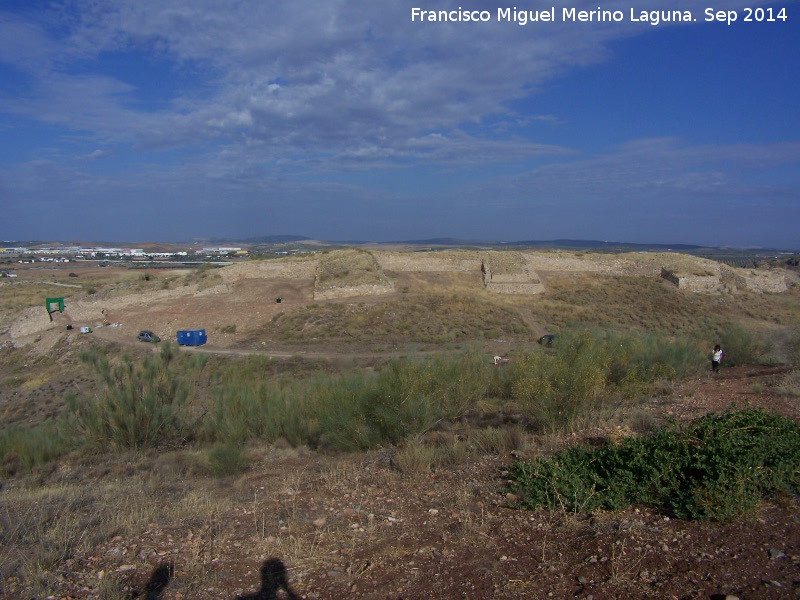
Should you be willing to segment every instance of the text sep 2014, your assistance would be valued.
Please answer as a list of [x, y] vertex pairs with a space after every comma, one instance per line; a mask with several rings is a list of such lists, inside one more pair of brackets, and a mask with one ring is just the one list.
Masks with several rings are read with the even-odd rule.
[[[724, 22], [729, 25], [738, 20], [742, 12], [741, 22], [766, 22], [787, 21], [786, 8], [777, 9], [769, 8], [745, 8], [740, 11], [706, 8], [703, 13], [705, 22]], [[492, 13], [487, 10], [465, 10], [460, 7], [456, 10], [427, 10], [416, 7], [411, 9], [411, 22], [486, 22], [492, 20]], [[539, 22], [555, 22], [559, 15], [554, 7], [542, 10], [518, 10], [514, 8], [497, 8], [496, 18], [498, 22], [514, 22], [520, 25]], [[691, 10], [679, 10], [641, 11], [631, 8], [629, 22], [645, 22], [655, 26], [661, 23], [692, 22], [697, 20]], [[578, 10], [573, 7], [561, 9], [560, 17], [562, 22], [620, 22], [625, 20], [625, 12], [618, 10]]]

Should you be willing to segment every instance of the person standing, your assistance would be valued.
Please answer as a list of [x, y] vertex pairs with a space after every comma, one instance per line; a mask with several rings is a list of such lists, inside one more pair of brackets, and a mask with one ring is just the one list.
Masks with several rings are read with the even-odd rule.
[[712, 373], [716, 373], [719, 372], [720, 365], [723, 352], [721, 349], [720, 345], [715, 345], [712, 355], [711, 364], [712, 369]]

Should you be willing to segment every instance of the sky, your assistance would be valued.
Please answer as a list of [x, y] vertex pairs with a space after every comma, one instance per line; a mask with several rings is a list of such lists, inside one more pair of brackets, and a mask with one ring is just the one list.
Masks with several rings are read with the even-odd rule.
[[[227, 0], [3, 0], [0, 4], [0, 240], [99, 240], [125, 242], [179, 241], [197, 237], [238, 239], [274, 235], [298, 235], [327, 240], [391, 241], [443, 237], [492, 241], [583, 239], [627, 242], [800, 249], [800, 2], [716, 1], [710, 14], [697, 0], [575, 1], [569, 3], [423, 0]], [[448, 21], [423, 18], [447, 10]]]

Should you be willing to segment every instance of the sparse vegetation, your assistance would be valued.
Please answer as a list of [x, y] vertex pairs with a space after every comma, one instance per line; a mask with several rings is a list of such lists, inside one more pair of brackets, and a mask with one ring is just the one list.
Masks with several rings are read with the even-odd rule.
[[317, 287], [321, 289], [336, 287], [366, 285], [388, 285], [388, 278], [383, 272], [374, 256], [370, 252], [360, 249], [349, 249], [329, 252], [324, 254], [317, 265]]
[[712, 339], [726, 324], [747, 322], [757, 330], [768, 326], [794, 327], [800, 316], [800, 305], [794, 291], [782, 294], [701, 294], [687, 293], [661, 280], [623, 276], [616, 277], [578, 274], [573, 276], [549, 274], [543, 279], [549, 293], [531, 300], [528, 304], [536, 319], [554, 329], [580, 325], [586, 327], [605, 327], [615, 329], [636, 329], [653, 333], [695, 339], [705, 336]]
[[[712, 390], [733, 394], [792, 414], [800, 395], [797, 371], [746, 365], [800, 365], [797, 289], [781, 294], [689, 294], [654, 278], [541, 272], [546, 292], [538, 296], [498, 296], [479, 287], [480, 274], [385, 272], [396, 292], [388, 296], [308, 303], [314, 272], [305, 261], [301, 284], [288, 288], [266, 276], [263, 285], [223, 274], [231, 293], [247, 292], [246, 303], [215, 306], [223, 294], [192, 294], [173, 285], [217, 286], [223, 279], [211, 264], [186, 275], [103, 269], [79, 271], [82, 288], [59, 288], [59, 295], [82, 295], [88, 285], [97, 293], [82, 304], [103, 303], [108, 319], [129, 324], [112, 302], [140, 292], [171, 327], [175, 312], [156, 291], [173, 288], [192, 315], [216, 315], [208, 327], [232, 354], [219, 355], [134, 344], [136, 325], [126, 354], [112, 340], [124, 330], [102, 329], [106, 337], [69, 335], [47, 351], [62, 323], [26, 335], [38, 348], [0, 348], [0, 400], [5, 402], [0, 437], [0, 565], [0, 593], [10, 597], [64, 597], [67, 588], [98, 597], [128, 598], [152, 562], [175, 552], [181, 570], [170, 593], [184, 597], [233, 597], [258, 565], [244, 565], [245, 558], [275, 553], [293, 562], [308, 591], [322, 578], [330, 589], [364, 591], [374, 569], [417, 563], [419, 575], [448, 568], [467, 555], [488, 560], [497, 597], [540, 597], [536, 578], [515, 579], [514, 572], [559, 568], [588, 543], [611, 550], [597, 556], [597, 596], [650, 581], [654, 557], [680, 556], [672, 538], [699, 524], [680, 521], [668, 538], [663, 514], [704, 520], [748, 516], [765, 500], [776, 510], [794, 505], [798, 490], [796, 432], [788, 421], [752, 410], [663, 426], [663, 415], [707, 406]], [[323, 285], [348, 286], [381, 280], [373, 253], [330, 251]], [[0, 286], [0, 315], [6, 322], [28, 305], [43, 311], [42, 296], [52, 296], [52, 283]], [[525, 459], [514, 469], [520, 506], [555, 509], [510, 512], [502, 495], [513, 455]], [[722, 378], [693, 377], [708, 368], [708, 352], [715, 342], [725, 349]], [[496, 257], [494, 273], [520, 274], [524, 267], [518, 253]], [[558, 335], [552, 349], [534, 344], [543, 329]], [[260, 315], [258, 324], [239, 318], [238, 306]], [[579, 557], [580, 569], [592, 568], [594, 548]], [[294, 357], [238, 356], [263, 349]], [[657, 512], [654, 525], [628, 505]], [[693, 558], [706, 540], [692, 531]], [[633, 544], [628, 527], [652, 538]], [[501, 366], [490, 365], [494, 351], [511, 360]], [[586, 253], [574, 257], [587, 264], [599, 257]], [[456, 264], [466, 253], [447, 253]], [[592, 508], [590, 520], [577, 514]]]
[[784, 376], [781, 380], [777, 387], [779, 393], [789, 397], [800, 398], [800, 370], [794, 370]]
[[406, 298], [362, 306], [347, 304], [312, 304], [297, 312], [280, 316], [262, 330], [260, 336], [276, 337], [288, 344], [315, 340], [362, 341], [392, 341], [440, 344], [475, 339], [529, 335], [530, 328], [516, 311], [504, 306], [462, 296], [410, 295]]

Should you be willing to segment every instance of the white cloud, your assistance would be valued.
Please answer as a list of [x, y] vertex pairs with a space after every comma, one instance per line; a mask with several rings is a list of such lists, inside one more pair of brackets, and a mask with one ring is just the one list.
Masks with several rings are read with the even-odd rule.
[[78, 159], [85, 160], [95, 160], [103, 158], [110, 156], [110, 152], [106, 150], [97, 149], [92, 152], [82, 156]]
[[[671, 138], [636, 140], [586, 157], [564, 143], [541, 143], [530, 130], [561, 127], [557, 105], [523, 109], [514, 101], [531, 97], [560, 73], [608, 59], [611, 43], [657, 29], [626, 22], [601, 26], [425, 23], [410, 23], [411, 2], [249, 0], [230, 4], [209, 0], [74, 0], [43, 12], [21, 10], [12, 14], [0, 7], [0, 63], [20, 75], [21, 83], [0, 83], [0, 132], [12, 129], [21, 115], [57, 130], [48, 158], [74, 156], [82, 161], [9, 163], [0, 173], [7, 196], [21, 203], [67, 197], [76, 205], [106, 206], [109, 196], [129, 204], [144, 197], [155, 215], [157, 204], [173, 203], [186, 214], [186, 206], [209, 206], [188, 224], [228, 222], [215, 202], [245, 215], [240, 226], [255, 227], [257, 223], [299, 224], [300, 216], [325, 210], [319, 198], [327, 198], [348, 237], [378, 233], [370, 222], [414, 224], [414, 209], [479, 234], [488, 206], [499, 211], [492, 235], [520, 237], [527, 218], [549, 228], [558, 218], [575, 217], [588, 231], [602, 201], [606, 211], [639, 211], [644, 222], [669, 203], [707, 200], [720, 193], [769, 198], [775, 207], [796, 201], [796, 181], [782, 188], [748, 180], [746, 173], [798, 164], [798, 143], [693, 145]], [[468, 175], [484, 165], [542, 165], [518, 176], [512, 173], [433, 198], [433, 192], [404, 195], [400, 185], [386, 185], [394, 194], [355, 185], [315, 182], [334, 174], [351, 183], [360, 174], [379, 169], [401, 174], [419, 166], [443, 190], [448, 170]], [[669, 8], [700, 10], [694, 0], [673, 0]], [[664, 9], [663, 1], [641, 0], [637, 10]], [[602, 8], [629, 12], [629, 3], [610, 0]], [[335, 237], [330, 219], [326, 230], [294, 232]], [[764, 3], [729, 0], [720, 5], [736, 8]], [[578, 9], [597, 9], [595, 0], [570, 2]], [[114, 176], [97, 174], [107, 162], [118, 167]], [[409, 205], [406, 213], [378, 211], [401, 203]], [[458, 2], [443, 0], [435, 9], [458, 8]], [[476, 0], [475, 5], [495, 12], [498, 5]], [[259, 205], [272, 216], [252, 218]], [[528, 9], [550, 7], [546, 2], [531, 2]], [[359, 211], [347, 209], [348, 200], [359, 206]], [[60, 146], [67, 137], [75, 146]]]
[[[603, 60], [608, 41], [643, 32], [629, 23], [592, 28], [559, 23], [546, 28], [505, 23], [410, 23], [410, 3], [261, 1], [219, 4], [210, 0], [129, 0], [112, 3], [76, 0], [69, 11], [24, 17], [8, 15], [2, 22], [7, 41], [0, 49], [0, 58], [26, 69], [37, 80], [32, 89], [7, 105], [5, 109], [116, 141], [136, 141], [141, 148], [173, 147], [214, 141], [231, 146], [259, 141], [258, 155], [266, 164], [279, 158], [313, 156], [317, 161], [362, 153], [365, 146], [384, 149], [375, 157], [408, 153], [408, 148], [433, 129], [456, 137], [463, 123], [478, 123], [491, 115], [497, 123], [510, 122], [512, 131], [521, 118], [506, 107], [509, 101], [527, 96], [552, 75], [571, 67]], [[102, 66], [110, 53], [137, 53], [139, 70], [151, 68], [148, 60], [169, 62], [180, 76], [191, 75], [201, 91], [177, 90], [170, 103], [155, 110], [146, 106], [149, 91], [127, 81], [124, 69], [114, 76], [81, 73], [93, 64]], [[518, 139], [495, 140], [485, 160], [513, 159], [520, 152]], [[425, 153], [424, 160], [455, 161], [453, 153]], [[642, 2], [641, 8], [662, 7], [654, 0]], [[437, 9], [455, 9], [456, 2], [444, 2]], [[612, 9], [628, 5], [612, 1], [603, 7]], [[577, 2], [577, 8], [595, 8], [591, 2]], [[529, 117], [557, 121], [557, 115]], [[675, 7], [690, 7], [695, 3], [682, 1]], [[530, 9], [544, 8], [546, 3], [535, 3]]]

